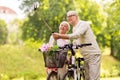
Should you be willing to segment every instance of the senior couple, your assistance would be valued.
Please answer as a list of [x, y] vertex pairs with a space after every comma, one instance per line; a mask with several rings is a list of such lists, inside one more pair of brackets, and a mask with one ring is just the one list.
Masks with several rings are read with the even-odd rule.
[[[71, 43], [76, 44], [92, 43], [92, 45], [87, 47], [83, 48], [80, 49], [80, 53], [81, 53], [84, 59], [85, 63], [84, 66], [85, 64], [85, 80], [100, 80], [100, 64], [101, 54], [100, 49], [97, 43], [93, 32], [91, 28], [89, 23], [85, 21], [80, 20], [77, 12], [75, 11], [68, 11], [67, 14], [67, 18], [68, 22], [66, 21], [61, 22], [60, 26], [59, 27], [59, 33], [53, 33], [51, 37], [50, 36], [49, 44], [52, 45], [53, 45], [55, 39], [56, 41], [58, 46], [64, 46], [66, 44], [70, 43], [69, 39], [70, 40], [74, 41]], [[63, 68], [59, 69], [58, 68], [58, 72], [61, 79], [63, 75], [64, 75], [66, 71], [65, 66]], [[67, 33], [70, 29], [70, 25], [68, 24], [71, 24], [73, 28], [71, 34], [67, 34]]]

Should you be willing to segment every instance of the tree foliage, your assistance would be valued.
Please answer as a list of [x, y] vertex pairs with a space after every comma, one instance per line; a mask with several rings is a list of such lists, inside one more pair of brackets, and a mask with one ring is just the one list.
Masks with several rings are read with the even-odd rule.
[[119, 44], [120, 40], [119, 37], [120, 39], [120, 27], [119, 23], [120, 25], [119, 19], [120, 21], [120, 15], [119, 17], [120, 11], [119, 12], [120, 5], [120, 1], [119, 0], [115, 0], [115, 1], [107, 3], [103, 5], [105, 7], [103, 8], [105, 15], [106, 13], [105, 25], [103, 31], [102, 29], [101, 37], [103, 41], [102, 40], [102, 45], [104, 42], [105, 45], [104, 46], [110, 47], [111, 55], [112, 56], [117, 56], [115, 55], [119, 56], [118, 55], [120, 56], [118, 53], [119, 53], [120, 43]]
[[[69, 9], [73, 9], [71, 5], [68, 4], [73, 2], [72, 1], [66, 0], [62, 0], [58, 1], [54, 0], [48, 0], [40, 1], [38, 0], [40, 4], [39, 8], [35, 11], [30, 12], [28, 18], [24, 23], [22, 26], [23, 34], [24, 34], [26, 35], [23, 35], [23, 39], [25, 40], [31, 38], [36, 39], [34, 40], [43, 39], [46, 41], [48, 41], [49, 36], [50, 36], [52, 31], [56, 31], [56, 32], [58, 31], [58, 27], [61, 21], [65, 20], [66, 14], [66, 13]], [[24, 6], [26, 2], [23, 2], [23, 4]], [[32, 2], [31, 0], [30, 3]], [[34, 5], [34, 0], [33, 3]], [[25, 5], [28, 6], [30, 5]]]
[[[77, 0], [76, 1], [72, 0], [58, 0], [60, 1], [52, 0], [48, 0], [40, 1], [38, 0], [40, 4], [40, 7], [35, 11], [30, 12], [29, 15], [29, 19], [24, 23], [22, 27], [23, 31], [24, 32], [22, 33], [27, 35], [23, 35], [23, 39], [27, 39], [32, 37], [33, 38], [36, 40], [39, 39], [43, 39], [48, 40], [48, 38], [51, 34], [51, 30], [50, 32], [49, 28], [56, 32], [58, 31], [58, 27], [61, 21], [66, 20], [66, 15], [67, 11], [72, 10], [76, 10], [79, 14], [81, 19], [90, 21], [91, 23], [92, 21], [92, 25], [95, 32], [97, 35], [100, 31], [101, 23], [102, 20], [100, 20], [101, 16], [101, 14], [99, 10], [100, 9], [93, 9], [95, 6], [98, 6], [98, 8], [100, 7], [94, 2], [91, 2], [91, 0], [79, 0], [81, 1]], [[28, 6], [24, 8], [32, 7], [30, 6], [31, 2], [34, 4], [34, 0], [33, 3], [31, 0], [29, 5], [24, 4], [27, 2], [24, 1], [22, 5], [26, 6]], [[27, 8], [26, 11], [28, 10]], [[28, 2], [26, 3], [28, 4]], [[48, 25], [50, 26], [47, 26]]]
[[[114, 2], [109, 2], [105, 4], [102, 3], [102, 5], [97, 3], [96, 0], [58, 0], [60, 1], [54, 0], [36, 0], [27, 1], [29, 0], [24, 0], [21, 6], [28, 14], [28, 20], [27, 18], [22, 26], [23, 36], [24, 41], [30, 38], [31, 38], [35, 40], [41, 40], [48, 41], [52, 31], [58, 32], [58, 27], [61, 21], [66, 20], [66, 15], [67, 11], [72, 10], [76, 10], [78, 13], [80, 17], [80, 19], [87, 21], [91, 23], [91, 26], [96, 36], [96, 38], [101, 48], [110, 47], [111, 49], [111, 55], [114, 56], [118, 56], [119, 48], [120, 48], [119, 44], [120, 40], [119, 41], [120, 35], [120, 21], [119, 23], [120, 15], [119, 17], [120, 11], [119, 12], [120, 5], [120, 1], [118, 0], [114, 0]], [[34, 11], [34, 7], [33, 4], [37, 1], [38, 1], [40, 6], [39, 7], [38, 9]]]
[[8, 34], [6, 23], [2, 20], [0, 20], [0, 44], [5, 44], [7, 40], [7, 32]]
[[111, 51], [111, 55], [116, 57], [120, 59], [120, 54], [119, 53], [120, 49], [119, 51], [120, 45], [120, 14], [119, 16], [120, 12], [119, 10], [120, 8], [120, 1], [118, 0], [114, 0], [116, 1], [112, 2], [107, 10], [108, 16], [108, 20], [107, 18], [108, 24], [107, 23], [108, 27], [107, 29], [109, 29], [108, 33], [110, 37], [110, 41]]

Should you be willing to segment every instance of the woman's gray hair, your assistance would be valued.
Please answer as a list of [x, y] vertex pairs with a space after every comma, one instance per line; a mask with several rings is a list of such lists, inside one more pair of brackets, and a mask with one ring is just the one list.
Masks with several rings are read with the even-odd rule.
[[70, 26], [68, 22], [67, 21], [63, 21], [60, 23], [59, 30], [60, 28], [63, 23], [67, 24], [68, 28], [68, 29], [67, 33], [70, 29]]

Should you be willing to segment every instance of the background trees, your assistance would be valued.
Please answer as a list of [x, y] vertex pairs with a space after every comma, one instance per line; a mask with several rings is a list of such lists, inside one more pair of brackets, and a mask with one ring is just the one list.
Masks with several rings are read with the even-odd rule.
[[[35, 11], [31, 11], [33, 12], [27, 13], [29, 14], [28, 19], [23, 25], [22, 27], [23, 31], [24, 32], [22, 33], [27, 35], [23, 35], [23, 39], [27, 39], [32, 37], [33, 38], [36, 40], [41, 39], [39, 40], [44, 39], [46, 41], [48, 41], [49, 36], [50, 36], [52, 31], [56, 31], [56, 32], [58, 31], [58, 27], [61, 21], [65, 20], [67, 9], [73, 9], [72, 6], [69, 5], [69, 3], [74, 3], [73, 2], [73, 1], [62, 0], [58, 1], [54, 0], [45, 0], [43, 1], [39, 1], [40, 5], [38, 9]], [[23, 6], [25, 3], [26, 2], [23, 2]], [[29, 6], [31, 7], [30, 4]], [[74, 4], [71, 4], [72, 5]]]
[[120, 18], [119, 13], [120, 15], [119, 7], [120, 9], [119, 5], [120, 7], [120, 1], [119, 0], [115, 0], [113, 1], [112, 1], [108, 3], [102, 5], [103, 7], [104, 12], [106, 15], [105, 24], [104, 29], [101, 34], [104, 39], [102, 43], [102, 44], [105, 43], [105, 47], [108, 46], [106, 47], [110, 47], [110, 55], [115, 57], [119, 59], [120, 59], [119, 49], [120, 47], [120, 21], [119, 23]]
[[6, 23], [2, 20], [0, 20], [0, 44], [5, 44], [7, 40], [7, 32], [8, 34]]
[[[81, 0], [82, 1], [77, 0], [78, 1], [70, 0], [62, 0], [58, 1], [54, 0], [48, 0], [40, 1], [38, 0], [40, 4], [39, 8], [35, 11], [30, 12], [29, 15], [29, 19], [25, 24], [24, 23], [22, 28], [26, 25], [27, 25], [26, 29], [25, 29], [22, 31], [29, 34], [23, 35], [24, 39], [28, 39], [28, 38], [24, 36], [28, 36], [30, 37], [32, 36], [35, 40], [38, 39], [43, 39], [43, 38], [45, 39], [49, 37], [51, 33], [47, 25], [47, 23], [52, 30], [57, 32], [58, 31], [58, 27], [61, 21], [66, 20], [66, 15], [67, 11], [72, 10], [76, 10], [79, 14], [81, 19], [86, 20], [87, 20], [92, 23], [92, 26], [94, 30], [96, 33], [97, 34], [99, 33], [102, 25], [102, 19], [104, 19], [100, 16], [102, 16], [99, 9], [100, 7], [95, 1], [87, 0], [83, 0], [85, 1]], [[22, 6], [28, 6], [24, 8], [32, 7], [31, 6], [31, 4], [28, 5], [24, 5], [27, 3], [25, 2], [24, 1]], [[96, 7], [98, 8], [94, 9], [92, 8]], [[28, 9], [25, 10], [28, 11]], [[29, 2], [31, 3], [31, 1]], [[32, 29], [32, 33], [31, 31]], [[33, 2], [34, 4], [34, 1]]]
[[[48, 39], [51, 34], [52, 31], [58, 32], [58, 27], [61, 21], [66, 20], [66, 15], [67, 11], [71, 10], [75, 10], [79, 13], [80, 19], [85, 20], [91, 23], [91, 26], [96, 36], [97, 41], [98, 41], [101, 48], [102, 49], [104, 49], [106, 47], [110, 47], [111, 55], [116, 57], [116, 55], [118, 59], [119, 54], [118, 54], [120, 46], [119, 47], [120, 27], [119, 23], [120, 15], [119, 17], [120, 10], [119, 12], [120, 1], [118, 0], [111, 1], [106, 3], [103, 1], [101, 1], [101, 4], [97, 3], [96, 0], [58, 0], [60, 1], [54, 0], [31, 0], [33, 1], [24, 0], [22, 3], [21, 8], [25, 10], [28, 14], [28, 17], [25, 21], [21, 27], [23, 32], [22, 38], [25, 40], [27, 40], [31, 38], [34, 40], [42, 40], [45, 42], [46, 42], [50, 39]], [[40, 4], [39, 5], [38, 9], [34, 11], [34, 5], [36, 2]]]

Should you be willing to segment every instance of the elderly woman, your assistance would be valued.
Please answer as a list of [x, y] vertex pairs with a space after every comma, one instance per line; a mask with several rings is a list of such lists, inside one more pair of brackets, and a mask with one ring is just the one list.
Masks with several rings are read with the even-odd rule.
[[[64, 45], [69, 43], [70, 41], [67, 39], [59, 39], [55, 41], [53, 37], [54, 36], [51, 36], [49, 42], [49, 43], [52, 47], [56, 42], [57, 45], [61, 47], [61, 46], [65, 46]], [[68, 34], [66, 33], [70, 30], [70, 26], [68, 22], [66, 21], [62, 21], [60, 24], [59, 29], [59, 33], [62, 34]]]
[[[53, 36], [51, 36], [49, 42], [49, 43], [52, 47], [55, 43], [56, 44], [60, 47], [64, 46], [65, 44], [69, 44], [70, 42], [70, 40], [66, 39], [60, 39], [54, 40]], [[59, 29], [59, 33], [62, 34], [68, 34], [66, 33], [70, 30], [70, 26], [68, 22], [66, 21], [62, 21], [60, 24]], [[58, 77], [61, 79], [65, 73], [66, 71], [66, 65], [64, 65], [63, 68], [58, 68]], [[47, 68], [47, 70], [48, 74], [51, 69], [53, 70], [57, 70], [54, 68]]]

